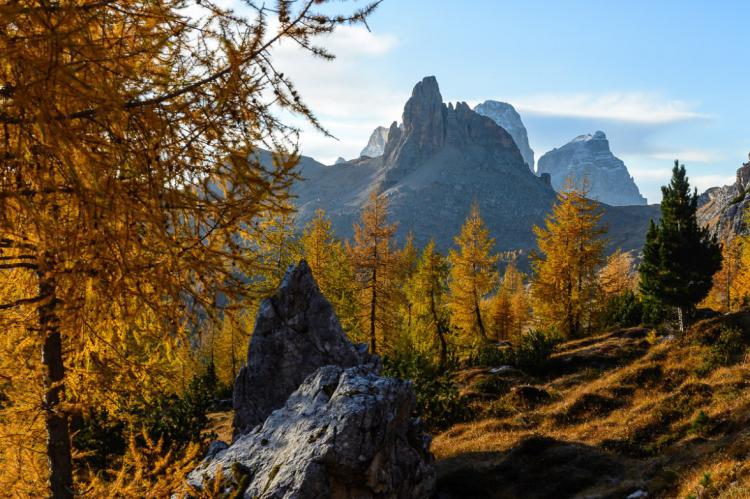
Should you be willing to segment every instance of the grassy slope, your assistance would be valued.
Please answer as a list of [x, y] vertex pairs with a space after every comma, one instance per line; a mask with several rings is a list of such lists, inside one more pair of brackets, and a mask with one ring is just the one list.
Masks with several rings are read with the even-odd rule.
[[[743, 330], [745, 344], [750, 343], [750, 312], [717, 318], [695, 324], [683, 339], [664, 339], [648, 342], [646, 329], [619, 330], [596, 337], [565, 343], [554, 356], [544, 380], [512, 371], [494, 375], [483, 369], [459, 374], [464, 392], [471, 394], [483, 410], [483, 417], [470, 423], [458, 425], [435, 437], [432, 449], [437, 458], [439, 498], [625, 497], [638, 490], [648, 491], [650, 497], [750, 497], [750, 352], [736, 357], [729, 366], [703, 367], [722, 324], [731, 324]], [[533, 390], [516, 388], [528, 384], [543, 388], [549, 395], [548, 400]]]

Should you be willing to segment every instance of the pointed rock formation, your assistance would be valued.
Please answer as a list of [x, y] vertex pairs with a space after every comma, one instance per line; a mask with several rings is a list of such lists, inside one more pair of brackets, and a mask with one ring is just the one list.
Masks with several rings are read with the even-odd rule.
[[601, 130], [591, 134], [581, 135], [561, 147], [548, 152], [539, 159], [537, 168], [538, 174], [547, 173], [551, 175], [552, 186], [557, 190], [562, 189], [569, 178], [574, 184], [580, 186], [587, 180], [590, 198], [615, 206], [634, 205], [644, 205], [648, 203], [641, 194], [623, 162], [612, 154], [605, 134]]
[[235, 435], [246, 432], [262, 422], [275, 410], [283, 406], [290, 394], [299, 387], [303, 380], [321, 366], [332, 364], [345, 367], [355, 366], [371, 360], [365, 348], [357, 348], [348, 340], [330, 304], [320, 292], [307, 263], [303, 260], [295, 267], [290, 267], [277, 293], [261, 303], [248, 350], [247, 364], [241, 370], [234, 385], [233, 396], [234, 419], [233, 424]]
[[509, 165], [523, 160], [511, 136], [503, 129], [491, 120], [472, 111], [466, 103], [460, 102], [455, 105], [443, 103], [437, 81], [433, 75], [425, 78], [414, 87], [411, 97], [404, 106], [402, 132], [393, 136], [389, 135], [385, 149], [389, 152], [383, 156], [387, 166], [386, 181], [393, 184], [428, 162], [435, 160], [437, 155], [447, 149], [468, 151], [475, 149], [467, 158], [485, 162], [490, 158], [496, 158], [500, 164], [504, 163]]
[[360, 157], [367, 157], [374, 158], [383, 155], [385, 144], [388, 141], [389, 129], [379, 125], [372, 133], [365, 148], [360, 152]]
[[534, 172], [534, 153], [529, 144], [527, 132], [519, 114], [511, 104], [492, 100], [488, 100], [475, 106], [474, 111], [491, 119], [510, 134], [519, 150], [525, 162], [531, 171]]
[[336, 160], [334, 164], [338, 165], [339, 164], [346, 163], [346, 159], [342, 157], [339, 156]]
[[698, 201], [699, 207], [697, 213], [699, 224], [708, 226], [723, 240], [731, 239], [737, 235], [746, 235], [750, 232], [746, 223], [746, 217], [747, 209], [750, 204], [750, 154], [747, 161], [737, 170], [735, 184], [721, 187], [713, 187], [707, 190], [700, 196]]

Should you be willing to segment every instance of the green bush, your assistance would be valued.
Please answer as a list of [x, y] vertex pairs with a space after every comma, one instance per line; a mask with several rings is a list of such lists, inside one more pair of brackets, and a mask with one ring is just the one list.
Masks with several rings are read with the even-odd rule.
[[548, 360], [555, 348], [561, 341], [560, 334], [553, 330], [529, 330], [522, 335], [514, 349], [514, 358], [516, 367], [523, 370], [531, 372], [540, 372], [546, 367]]
[[465, 363], [467, 367], [472, 367], [481, 366], [485, 367], [490, 366], [509, 365], [514, 363], [513, 349], [509, 348], [501, 348], [494, 343], [481, 342], [473, 348], [471, 354]]
[[610, 326], [631, 327], [639, 325], [643, 321], [644, 311], [644, 307], [636, 294], [632, 291], [627, 291], [609, 299], [605, 304], [602, 314], [602, 326]]
[[383, 357], [383, 375], [410, 380], [414, 383], [417, 406], [417, 411], [430, 431], [442, 430], [456, 423], [463, 422], [471, 418], [472, 414], [468, 407], [459, 395], [457, 386], [450, 376], [450, 371], [441, 371], [436, 364], [424, 355], [416, 353], [407, 354], [402, 353]]
[[658, 325], [664, 322], [668, 317], [669, 311], [663, 304], [653, 299], [645, 298], [641, 300], [642, 310], [642, 323], [650, 325]]
[[745, 348], [742, 331], [738, 328], [725, 326], [721, 330], [717, 339], [710, 347], [710, 360], [712, 364], [724, 366], [732, 364], [744, 351]]
[[691, 423], [691, 431], [699, 436], [705, 436], [708, 431], [711, 422], [709, 416], [701, 409]]

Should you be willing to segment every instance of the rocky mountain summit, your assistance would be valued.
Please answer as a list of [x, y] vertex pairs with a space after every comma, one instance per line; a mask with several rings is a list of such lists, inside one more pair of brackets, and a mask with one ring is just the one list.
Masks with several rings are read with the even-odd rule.
[[475, 106], [474, 111], [481, 115], [488, 117], [504, 129], [510, 134], [519, 150], [525, 162], [531, 171], [534, 172], [534, 153], [529, 144], [527, 131], [518, 113], [512, 105], [507, 103], [491, 100], [487, 100]]
[[400, 126], [395, 122], [390, 126], [382, 157], [360, 158], [340, 165], [324, 166], [305, 163], [301, 168], [302, 181], [293, 186], [301, 224], [310, 219], [317, 208], [323, 208], [332, 220], [334, 229], [340, 237], [351, 237], [352, 224], [359, 216], [361, 208], [372, 190], [383, 193], [389, 198], [392, 219], [399, 222], [397, 237], [402, 240], [409, 231], [414, 232], [416, 245], [424, 245], [433, 236], [441, 249], [446, 249], [468, 215], [473, 201], [477, 201], [494, 236], [503, 235], [497, 241], [501, 250], [528, 247], [533, 244], [532, 225], [542, 221], [555, 199], [554, 191], [528, 169], [512, 137], [492, 120], [476, 113], [465, 103], [444, 104], [435, 77], [426, 77], [415, 86], [411, 97], [405, 105]]
[[730, 239], [736, 235], [748, 235], [748, 229], [745, 219], [747, 208], [750, 204], [750, 154], [747, 161], [737, 170], [735, 183], [727, 186], [719, 187], [713, 187], [707, 190], [699, 197], [698, 220], [703, 225], [707, 225], [719, 235], [722, 240]]
[[349, 342], [329, 304], [320, 292], [306, 263], [302, 262], [288, 271], [276, 295], [262, 302], [249, 348], [248, 363], [236, 380], [234, 393], [235, 419], [235, 437], [231, 446], [215, 442], [206, 458], [188, 477], [188, 482], [195, 488], [213, 487], [214, 480], [220, 480], [219, 490], [244, 498], [345, 499], [426, 499], [432, 496], [435, 485], [433, 459], [429, 451], [430, 439], [414, 414], [416, 404], [411, 382], [381, 376], [379, 359]]
[[544, 154], [538, 161], [537, 173], [550, 173], [553, 187], [557, 190], [562, 189], [569, 178], [577, 185], [582, 185], [585, 178], [588, 183], [589, 197], [607, 204], [618, 206], [631, 205], [644, 205], [648, 203], [640, 193], [625, 164], [610, 151], [609, 142], [604, 132], [598, 131], [594, 133], [578, 136], [560, 148], [556, 148]]
[[[400, 126], [395, 122], [390, 127], [382, 155], [378, 157], [363, 157], [337, 165], [325, 166], [309, 158], [301, 158], [300, 171], [303, 180], [294, 184], [292, 190], [298, 210], [298, 223], [304, 225], [320, 207], [326, 211], [338, 236], [345, 239], [352, 236], [352, 223], [358, 219], [363, 205], [372, 191], [384, 194], [389, 199], [391, 220], [398, 222], [397, 240], [402, 242], [411, 231], [418, 247], [433, 239], [441, 251], [448, 250], [469, 213], [472, 203], [476, 201], [499, 251], [528, 250], [535, 247], [534, 225], [541, 225], [555, 202], [556, 195], [547, 178], [535, 176], [527, 166], [512, 136], [491, 119], [475, 112], [466, 103], [444, 104], [435, 77], [427, 77], [415, 85], [412, 95], [405, 105]], [[605, 207], [605, 218], [609, 226], [611, 247], [632, 250], [641, 248], [649, 219], [658, 217], [658, 207]]]
[[372, 133], [365, 148], [360, 152], [360, 157], [377, 157], [382, 155], [384, 151], [385, 145], [388, 139], [389, 128], [381, 126], [378, 126]]

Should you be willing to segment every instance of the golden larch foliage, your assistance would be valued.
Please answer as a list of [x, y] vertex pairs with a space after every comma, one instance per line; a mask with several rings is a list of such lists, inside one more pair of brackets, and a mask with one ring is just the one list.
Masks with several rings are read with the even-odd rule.
[[533, 306], [536, 317], [545, 325], [554, 327], [569, 338], [580, 334], [592, 323], [599, 288], [598, 269], [602, 265], [605, 228], [600, 225], [602, 213], [598, 205], [585, 197], [585, 192], [569, 186], [558, 194], [558, 200], [551, 213], [547, 216], [544, 227], [535, 226], [533, 230], [537, 237], [538, 250], [530, 255], [533, 270], [532, 287]]
[[628, 252], [624, 252], [619, 249], [606, 258], [606, 262], [599, 272], [599, 281], [602, 291], [606, 297], [616, 296], [628, 291], [635, 291], [637, 283], [635, 272], [635, 264], [632, 255]]
[[360, 222], [354, 224], [354, 244], [349, 246], [349, 253], [360, 288], [360, 299], [362, 306], [362, 319], [363, 327], [367, 332], [371, 352], [378, 353], [378, 344], [387, 352], [393, 339], [388, 333], [395, 330], [397, 322], [395, 301], [397, 300], [400, 261], [392, 243], [397, 225], [388, 223], [388, 198], [373, 191], [363, 209]]
[[361, 342], [366, 340], [362, 332], [360, 305], [357, 284], [353, 267], [348, 255], [341, 241], [335, 238], [330, 219], [327, 218], [323, 210], [318, 210], [313, 218], [306, 226], [300, 240], [302, 253], [312, 271], [318, 285], [323, 294], [331, 303], [345, 332], [353, 341]]
[[524, 281], [524, 275], [511, 263], [506, 268], [497, 293], [492, 298], [490, 302], [490, 312], [491, 328], [494, 338], [498, 340], [505, 340], [520, 337], [524, 327], [530, 320], [530, 306], [528, 294]]
[[410, 331], [413, 343], [419, 351], [424, 353], [437, 351], [440, 367], [445, 368], [448, 357], [450, 326], [450, 313], [448, 307], [448, 287], [449, 267], [447, 259], [436, 250], [434, 241], [430, 241], [425, 247], [417, 262], [415, 270], [407, 281], [405, 288], [405, 294], [411, 306], [412, 326]]
[[498, 255], [493, 252], [495, 241], [491, 237], [481, 217], [478, 205], [475, 203], [459, 234], [455, 238], [456, 249], [451, 250], [448, 257], [451, 266], [449, 286], [450, 292], [450, 304], [453, 324], [464, 333], [464, 340], [469, 341], [479, 340], [484, 341], [489, 338], [489, 325], [485, 317], [486, 313], [481, 304], [497, 283], [497, 271]]

